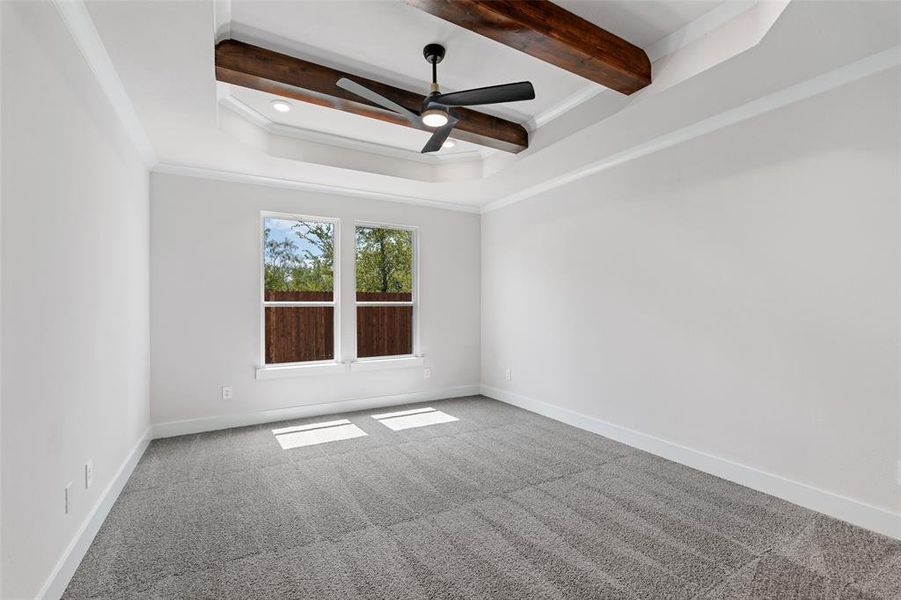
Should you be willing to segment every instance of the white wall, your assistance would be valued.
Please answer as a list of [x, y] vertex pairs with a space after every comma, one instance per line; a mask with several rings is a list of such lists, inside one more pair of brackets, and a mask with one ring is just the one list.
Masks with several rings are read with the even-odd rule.
[[[478, 215], [368, 199], [343, 197], [297, 190], [155, 173], [151, 177], [151, 236], [152, 422], [159, 423], [254, 412], [353, 399], [423, 392], [440, 396], [462, 386], [479, 385], [480, 224]], [[351, 301], [354, 283], [353, 258], [353, 221], [359, 220], [419, 226], [420, 302], [419, 314], [421, 349], [431, 370], [431, 378], [425, 379], [421, 368], [294, 377], [276, 380], [256, 380], [254, 370], [260, 363], [260, 211], [270, 211], [340, 218], [341, 289], [345, 300], [341, 309], [342, 359], [350, 359], [354, 350], [355, 314]], [[221, 386], [233, 385], [234, 399], [221, 400]]]
[[[149, 424], [149, 277], [147, 172], [51, 3], [2, 3], [2, 158], [2, 290], [2, 553], [4, 598], [32, 598], [37, 594], [103, 491], [142, 436]], [[89, 458], [94, 460], [94, 482], [89, 490], [83, 486], [83, 465]], [[64, 485], [73, 481], [70, 514], [64, 515]]]
[[[0, 343], [0, 598], [3, 598], [3, 587], [4, 573], [2, 557], [3, 538], [2, 529], [3, 498], [2, 489], [2, 458], [3, 454], [2, 431], [2, 343]], [[2, 106], [3, 88], [2, 84], [3, 78], [3, 69], [0, 68], [0, 250], [2, 250], [2, 194], [3, 144], [2, 125], [3, 115]], [[3, 10], [0, 6], [0, 66], [2, 68], [3, 28]], [[2, 315], [2, 260], [0, 260], [0, 315]], [[0, 339], [2, 339], [2, 318], [0, 318]]]
[[[570, 410], [891, 511], [901, 510], [895, 462], [899, 457], [899, 203], [899, 69], [895, 69], [595, 175], [483, 216], [482, 226], [482, 380], [489, 387]], [[512, 381], [504, 381], [504, 368], [512, 368]]]

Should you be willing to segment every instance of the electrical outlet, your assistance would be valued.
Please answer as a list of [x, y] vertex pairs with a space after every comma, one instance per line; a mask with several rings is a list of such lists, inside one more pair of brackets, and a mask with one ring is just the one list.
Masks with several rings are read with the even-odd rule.
[[93, 471], [94, 469], [93, 460], [88, 460], [84, 466], [84, 481], [85, 489], [90, 488], [93, 480]]
[[231, 400], [233, 397], [233, 388], [230, 386], [223, 386], [221, 389], [221, 395], [223, 400]]
[[505, 379], [508, 381], [512, 380], [512, 376], [511, 369], [510, 370], [509, 368], [505, 370]]
[[64, 489], [64, 514], [69, 514], [70, 509], [70, 505], [71, 493], [72, 482], [69, 482]]
[[424, 369], [424, 378], [430, 378], [431, 374], [431, 369], [427, 367], [427, 368]]

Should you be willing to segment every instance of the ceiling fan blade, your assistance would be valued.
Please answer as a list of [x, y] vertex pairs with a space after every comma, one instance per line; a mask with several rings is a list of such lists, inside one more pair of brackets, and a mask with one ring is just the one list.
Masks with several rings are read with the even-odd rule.
[[531, 100], [535, 98], [535, 92], [531, 82], [520, 82], [440, 94], [429, 98], [429, 102], [449, 106], [469, 106]]
[[420, 121], [419, 115], [399, 104], [349, 79], [341, 77], [336, 84], [337, 86], [378, 105], [400, 114], [413, 123], [418, 125]]
[[458, 121], [455, 117], [450, 117], [448, 123], [434, 131], [434, 132], [421, 151], [422, 154], [433, 152], [440, 150], [451, 132]]

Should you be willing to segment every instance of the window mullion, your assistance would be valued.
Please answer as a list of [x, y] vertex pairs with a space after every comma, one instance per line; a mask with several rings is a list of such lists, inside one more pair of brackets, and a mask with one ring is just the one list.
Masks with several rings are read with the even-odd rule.
[[334, 301], [299, 301], [295, 302], [291, 301], [264, 301], [263, 305], [267, 307], [333, 307], [337, 305]]
[[382, 302], [376, 301], [357, 301], [355, 304], [358, 306], [415, 306], [415, 301], [386, 301]]

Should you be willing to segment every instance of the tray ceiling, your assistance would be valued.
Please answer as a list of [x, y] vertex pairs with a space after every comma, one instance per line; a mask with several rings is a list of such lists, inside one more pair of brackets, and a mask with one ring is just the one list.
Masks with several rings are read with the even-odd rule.
[[[225, 177], [250, 176], [269, 181], [382, 198], [474, 208], [527, 197], [609, 164], [613, 165], [686, 136], [678, 132], [694, 127], [702, 133], [714, 117], [776, 92], [899, 45], [899, 4], [893, 3], [755, 1], [559, 0], [559, 5], [647, 49], [654, 63], [654, 83], [629, 98], [397, 1], [260, 2], [240, 0], [111, 2], [90, 0], [83, 3], [88, 26], [69, 24], [102, 81], [125, 92], [111, 96], [118, 110], [134, 115], [149, 140], [158, 170], [195, 169]], [[289, 114], [272, 114], [268, 94], [216, 84], [213, 59], [215, 42], [225, 35], [410, 90], [424, 91], [430, 73], [420, 51], [427, 42], [442, 42], [449, 52], [438, 73], [445, 91], [531, 79], [538, 95], [535, 101], [492, 107], [493, 114], [525, 124], [530, 131], [530, 148], [514, 156], [502, 151], [487, 152], [465, 142], [429, 158], [417, 153], [425, 133], [321, 107], [296, 105]], [[786, 60], [785, 48], [792, 48], [791, 60]]]

